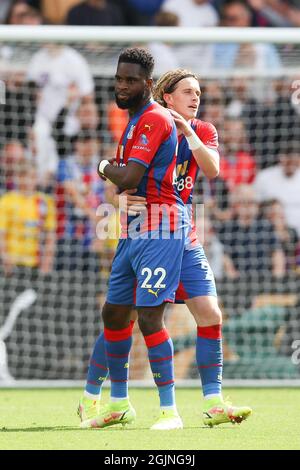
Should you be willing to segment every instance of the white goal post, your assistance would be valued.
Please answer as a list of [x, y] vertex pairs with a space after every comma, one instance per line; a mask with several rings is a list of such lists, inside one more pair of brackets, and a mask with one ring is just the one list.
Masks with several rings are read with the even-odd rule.
[[126, 43], [134, 42], [145, 43], [155, 41], [167, 41], [173, 43], [230, 43], [234, 42], [247, 43], [300, 44], [300, 32], [298, 28], [229, 28], [219, 27], [215, 28], [209, 27], [205, 28], [163, 27], [104, 27], [48, 26], [35, 26], [34, 28], [25, 26], [8, 26], [0, 25], [0, 42], [12, 42], [25, 41], [43, 43], [47, 42], [60, 43], [85, 43], [91, 41], [95, 41], [105, 43], [115, 42]]

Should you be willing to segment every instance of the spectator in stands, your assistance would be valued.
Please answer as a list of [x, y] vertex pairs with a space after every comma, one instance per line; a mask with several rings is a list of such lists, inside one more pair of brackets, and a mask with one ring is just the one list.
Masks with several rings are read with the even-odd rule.
[[282, 288], [282, 278], [285, 273], [286, 262], [282, 248], [272, 225], [265, 219], [259, 216], [259, 210], [254, 189], [249, 185], [239, 185], [233, 190], [232, 197], [233, 220], [226, 222], [218, 232], [220, 240], [224, 248], [224, 263], [225, 277], [219, 284], [219, 293], [227, 313], [231, 315], [241, 314], [252, 305], [255, 297], [260, 294], [274, 292]]
[[79, 106], [76, 112], [76, 116], [78, 121], [78, 125], [72, 129], [68, 130], [66, 121], [71, 109], [75, 106], [79, 96], [79, 89], [74, 85], [70, 85], [66, 108], [62, 109], [53, 125], [53, 136], [56, 142], [57, 151], [60, 158], [74, 154], [74, 143], [78, 134], [81, 130], [92, 130], [96, 131], [99, 127], [100, 122], [98, 108], [94, 101], [88, 101], [84, 100], [80, 102]]
[[202, 106], [207, 104], [211, 102], [219, 102], [223, 104], [225, 103], [225, 97], [224, 88], [219, 80], [213, 79], [207, 79], [209, 80], [204, 80], [202, 81], [203, 85], [202, 84], [203, 97], [201, 94], [201, 104]]
[[114, 143], [118, 143], [119, 142], [124, 131], [128, 123], [128, 111], [120, 109], [116, 104], [114, 99], [108, 103], [107, 107], [107, 111], [108, 129], [110, 133], [111, 138]]
[[261, 81], [242, 77], [238, 77], [229, 80], [226, 85], [226, 103], [225, 112], [227, 117], [234, 118], [240, 118], [244, 123], [249, 139], [250, 146], [255, 156], [256, 165], [260, 168], [274, 164], [275, 149], [274, 151], [275, 143], [274, 134], [276, 110], [274, 110], [274, 101], [276, 98], [276, 93], [270, 81]]
[[271, 81], [252, 81], [252, 84], [248, 83], [248, 98], [244, 102], [241, 115], [248, 130], [251, 147], [254, 151], [257, 165], [262, 169], [278, 163], [278, 153], [280, 146], [280, 142], [292, 140], [297, 136], [300, 123], [300, 117], [295, 106], [292, 105], [291, 78], [287, 79], [279, 79]]
[[29, 11], [29, 7], [26, 1], [24, 0], [11, 0], [6, 2], [7, 8], [6, 10], [7, 14], [5, 20], [5, 24], [10, 25], [18, 25], [23, 24], [23, 19]]
[[67, 99], [70, 85], [76, 85], [79, 92], [80, 99], [93, 100], [94, 84], [90, 69], [84, 57], [75, 50], [67, 46], [58, 46], [53, 45], [44, 47], [34, 54], [28, 66], [27, 78], [38, 86], [40, 93], [37, 112], [37, 119], [42, 117], [49, 123], [53, 123], [61, 109], [65, 106]]
[[40, 13], [40, 12], [35, 9], [31, 7], [30, 6], [30, 10], [23, 20], [23, 25], [34, 26], [39, 26], [43, 25], [44, 21], [44, 19]]
[[1, 194], [7, 191], [11, 191], [17, 189], [17, 179], [18, 169], [21, 164], [26, 160], [26, 156], [25, 149], [23, 145], [20, 141], [16, 140], [9, 140], [4, 146], [1, 153], [0, 174], [1, 174], [0, 183], [0, 190]]
[[2, 0], [0, 3], [0, 24], [5, 23], [7, 19], [9, 11], [14, 0]]
[[65, 21], [67, 13], [71, 8], [80, 3], [81, 0], [41, 0], [41, 8], [43, 15], [50, 23], [55, 24], [63, 24]]
[[286, 77], [281, 79], [277, 79], [273, 81], [273, 86], [276, 98], [274, 101], [271, 111], [274, 120], [273, 131], [275, 130], [275, 139], [274, 139], [276, 147], [280, 149], [280, 143], [285, 141], [297, 139], [299, 137], [300, 117], [299, 106], [293, 103], [293, 94], [291, 90], [292, 81], [291, 77]]
[[146, 26], [153, 25], [155, 21], [155, 16], [159, 11], [163, 7], [165, 0], [146, 0], [148, 1], [140, 0], [113, 0], [121, 9], [127, 24], [133, 26]]
[[247, 3], [251, 10], [252, 15], [252, 19], [251, 26], [254, 27], [261, 27], [276, 26], [273, 22], [271, 16], [267, 14], [265, 14], [265, 4], [264, 6], [265, 0], [247, 0]]
[[287, 264], [287, 270], [296, 270], [296, 257], [297, 251], [299, 247], [299, 237], [295, 229], [288, 226], [286, 220], [282, 204], [276, 199], [271, 199], [273, 200], [268, 200], [262, 203], [261, 207], [262, 215], [265, 218], [273, 225], [274, 229], [284, 251]]
[[222, 129], [225, 119], [225, 98], [224, 93], [221, 86], [219, 82], [215, 80], [204, 81], [202, 88], [203, 92], [201, 97], [201, 101], [199, 117], [205, 121], [212, 122], [217, 129]]
[[[52, 281], [55, 276], [53, 269], [56, 241], [55, 231], [56, 225], [55, 204], [52, 198], [37, 190], [37, 176], [34, 168], [30, 162], [24, 161], [17, 166], [18, 173], [17, 186], [14, 191], [9, 191], [0, 198], [0, 318], [5, 319], [15, 300], [19, 299], [19, 294], [29, 294], [28, 289], [33, 289], [33, 299], [34, 305], [23, 312], [21, 323], [17, 320], [17, 314], [13, 320], [17, 324], [14, 329], [13, 350], [17, 355], [20, 368], [16, 373], [16, 377], [26, 377], [26, 361], [30, 361], [33, 367], [30, 377], [39, 369], [38, 363], [32, 363], [33, 358], [41, 361], [41, 344], [53, 344], [52, 340], [47, 341], [45, 335], [49, 326], [45, 326], [45, 320], [53, 317], [53, 313], [57, 314], [57, 290]], [[44, 361], [47, 365], [52, 352], [48, 349], [45, 353]], [[57, 315], [54, 319], [57, 323]], [[36, 303], [34, 299], [36, 295]]]
[[0, 122], [0, 143], [9, 140], [19, 140], [23, 142], [26, 142], [30, 129], [34, 121], [35, 107], [35, 88], [33, 84], [24, 81], [24, 74], [21, 72], [15, 72], [13, 73], [8, 73], [7, 80], [5, 81], [6, 87], [6, 105], [1, 105]]
[[[252, 19], [251, 22], [251, 26], [258, 27], [266, 27], [270, 26], [279, 27], [288, 27], [292, 25], [277, 9], [276, 5], [288, 4], [289, 0], [270, 0], [245, 0], [251, 10]], [[213, 3], [219, 11], [221, 9], [224, 2], [223, 0], [213, 0]]]
[[6, 23], [10, 25], [31, 25], [35, 26], [40, 25], [44, 22], [42, 16], [38, 10], [29, 5], [26, 1], [22, 0], [17, 0], [11, 4], [11, 7], [7, 14]]
[[209, 218], [204, 218], [204, 241], [203, 245], [208, 261], [217, 281], [224, 277], [224, 248], [217, 235]]
[[[211, 53], [211, 62], [210, 67], [215, 68], [231, 69], [235, 67], [245, 68], [254, 68], [257, 70], [276, 70], [280, 68], [281, 62], [275, 47], [269, 44], [228, 44], [217, 44], [213, 46]], [[222, 6], [221, 11], [221, 17], [220, 26], [225, 27], [239, 27], [243, 28], [251, 26], [252, 18], [251, 9], [245, 1], [241, 0], [226, 0]]]
[[52, 137], [52, 126], [58, 115], [66, 104], [71, 84], [78, 89], [78, 97], [77, 102], [74, 101], [72, 109], [66, 119], [66, 124], [70, 133], [78, 131], [78, 121], [75, 115], [79, 102], [90, 102], [94, 100], [94, 84], [90, 69], [85, 59], [75, 50], [67, 46], [55, 46], [46, 46], [33, 55], [28, 67], [27, 78], [29, 81], [34, 82], [39, 89], [37, 108], [33, 130], [38, 155], [41, 162], [46, 161], [50, 158], [54, 161], [57, 157], [55, 143]]
[[[218, 14], [214, 8], [208, 0], [188, 0], [184, 1], [180, 0], [167, 0], [163, 5], [163, 10], [175, 14], [179, 20], [179, 26], [190, 28], [191, 27], [210, 27], [217, 26], [218, 22]], [[204, 44], [191, 44], [187, 45], [176, 45], [176, 57], [180, 67], [191, 69], [197, 72], [203, 71], [211, 60], [211, 46]]]
[[[57, 154], [55, 150], [52, 146], [52, 142], [49, 140], [45, 140], [44, 147], [45, 153], [41, 154], [39, 152], [39, 148], [37, 144], [37, 137], [35, 132], [31, 129], [28, 136], [27, 147], [28, 157], [35, 168], [37, 172], [38, 179], [39, 185], [39, 189], [47, 193], [52, 193], [54, 189], [55, 185], [57, 168], [58, 168], [58, 159]], [[44, 154], [48, 154], [48, 158], [44, 159]], [[47, 145], [49, 146], [47, 150]]]
[[102, 261], [99, 256], [101, 252], [98, 245], [98, 241], [95, 235], [97, 222], [96, 209], [100, 203], [104, 201], [104, 182], [97, 176], [97, 164], [100, 159], [99, 154], [99, 143], [95, 132], [86, 130], [79, 132], [75, 147], [75, 153], [59, 163], [57, 191], [58, 231], [58, 245], [56, 267], [62, 283], [67, 283], [70, 295], [76, 296], [79, 288], [81, 292], [81, 298], [76, 301], [83, 310], [95, 309], [97, 295], [105, 290], [106, 284], [106, 279], [100, 279], [100, 272]]
[[205, 212], [213, 223], [213, 227], [216, 228], [220, 222], [223, 222], [232, 218], [232, 210], [229, 204], [229, 199], [230, 193], [226, 182], [219, 176], [213, 179], [209, 180], [202, 174], [200, 173], [195, 185], [195, 204], [203, 204], [205, 208]]
[[39, 11], [41, 11], [42, 4], [43, 0], [26, 0], [27, 3], [31, 6], [35, 8]]
[[216, 10], [209, 1], [205, 0], [165, 0], [163, 6], [163, 10], [174, 13], [179, 17], [179, 26], [191, 28], [189, 27], [217, 26], [218, 22], [218, 14]]
[[[107, 216], [105, 230], [107, 237], [105, 238], [98, 236], [95, 244], [99, 253], [101, 253], [101, 263], [102, 273], [107, 281], [110, 274], [111, 266], [116, 250], [121, 233], [119, 202], [119, 197], [116, 186], [107, 180], [104, 186], [104, 193], [105, 203], [110, 205], [116, 209]], [[102, 303], [106, 299], [102, 299]], [[98, 231], [97, 235], [99, 235]]]
[[230, 190], [233, 190], [236, 185], [241, 184], [248, 184], [252, 183], [255, 177], [256, 169], [255, 161], [249, 151], [249, 144], [247, 143], [245, 130], [243, 122], [239, 119], [233, 118], [225, 118], [224, 127], [221, 138], [222, 146], [221, 153], [222, 157], [220, 161], [220, 175], [226, 182]]
[[261, 1], [253, 0], [248, 0], [249, 3], [253, 8], [260, 15], [264, 18], [269, 21], [270, 24], [274, 26], [283, 27], [300, 26], [300, 6], [298, 0], [259, 0]]
[[299, 136], [297, 139], [285, 140], [281, 142], [279, 151], [280, 163], [274, 166], [261, 171], [258, 174], [255, 181], [255, 189], [260, 202], [272, 199], [277, 199], [282, 204], [288, 226], [296, 229], [299, 237], [300, 233], [300, 147]]
[[226, 87], [226, 115], [230, 117], [243, 118], [244, 114], [248, 109], [250, 105], [249, 101], [252, 99], [251, 92], [251, 82], [249, 78], [241, 77], [233, 77], [228, 83]]
[[97, 164], [100, 160], [99, 153], [99, 143], [96, 132], [91, 130], [84, 130], [78, 133], [75, 146], [75, 154], [67, 158], [60, 161], [58, 173], [58, 190], [57, 194], [58, 206], [58, 219], [59, 223], [58, 227], [59, 243], [60, 249], [58, 255], [58, 267], [68, 269], [94, 270], [99, 267], [92, 245], [95, 238], [95, 230], [97, 221], [96, 210], [100, 203], [104, 201], [104, 183], [99, 177], [97, 173]]
[[[161, 75], [169, 70], [179, 68], [180, 66], [177, 56], [177, 46], [168, 43], [156, 42], [154, 41], [148, 44], [148, 48], [154, 58], [155, 62], [155, 72], [158, 76]], [[177, 27], [179, 24], [179, 19], [177, 15], [171, 12], [161, 11], [155, 17], [154, 22], [154, 26], [163, 27]]]
[[231, 279], [245, 278], [248, 276], [254, 278], [258, 281], [260, 277], [282, 277], [285, 272], [285, 257], [280, 243], [272, 225], [265, 218], [259, 218], [259, 209], [255, 191], [253, 186], [247, 185], [238, 185], [232, 193], [232, 204], [234, 212], [234, 219], [223, 226], [220, 232], [220, 239], [224, 246], [225, 254], [225, 269], [227, 276]]
[[37, 191], [37, 176], [36, 171], [28, 161], [18, 165], [17, 188], [13, 191], [9, 191], [0, 198], [0, 258], [6, 275], [14, 274], [17, 278], [30, 275], [30, 270], [35, 270], [39, 269], [43, 274], [47, 274], [52, 270], [55, 251], [55, 239], [56, 219], [54, 202], [52, 198], [42, 193]]
[[246, 0], [252, 12], [252, 26], [266, 27], [269, 26], [278, 26], [285, 27], [289, 26], [286, 20], [282, 17], [273, 9], [271, 5], [272, 1], [266, 0]]
[[106, 0], [86, 0], [75, 6], [68, 12], [66, 22], [69, 25], [73, 26], [77, 25], [86, 26], [121, 26], [125, 25], [125, 20], [120, 9], [116, 3], [113, 4]]
[[200, 115], [202, 120], [209, 122], [212, 122], [215, 126], [216, 127], [220, 129], [220, 124], [222, 127], [225, 119], [225, 114], [224, 103], [219, 100], [220, 99], [214, 98], [206, 102], [206, 103], [203, 110]]

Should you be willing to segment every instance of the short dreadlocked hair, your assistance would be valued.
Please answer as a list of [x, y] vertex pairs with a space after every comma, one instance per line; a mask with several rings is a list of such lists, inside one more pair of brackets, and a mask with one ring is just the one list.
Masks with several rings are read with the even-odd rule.
[[166, 102], [165, 102], [163, 97], [165, 93], [170, 94], [174, 92], [178, 83], [182, 80], [186, 78], [193, 77], [199, 82], [199, 77], [190, 71], [185, 69], [177, 69], [175, 70], [169, 71], [162, 75], [155, 85], [154, 89], [154, 93], [153, 95], [155, 100], [160, 104], [165, 107], [167, 106]]
[[154, 65], [154, 59], [152, 55], [145, 49], [139, 48], [128, 48], [121, 52], [119, 58], [118, 63], [128, 63], [137, 64], [141, 66], [144, 71], [147, 78], [151, 78], [153, 73]]

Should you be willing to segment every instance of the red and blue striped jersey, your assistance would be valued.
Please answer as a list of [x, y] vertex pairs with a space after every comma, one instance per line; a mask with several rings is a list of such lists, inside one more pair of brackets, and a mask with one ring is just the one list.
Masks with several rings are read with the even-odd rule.
[[[169, 112], [156, 102], [152, 101], [131, 118], [120, 140], [116, 160], [119, 166], [125, 166], [130, 160], [145, 166], [146, 170], [135, 195], [145, 197], [147, 201], [148, 221], [143, 227], [143, 231], [155, 231], [160, 227], [162, 220], [162, 214], [158, 212], [157, 207], [165, 206], [172, 207], [169, 220], [171, 230], [180, 229], [187, 224], [185, 208], [176, 188], [176, 161], [178, 144], [176, 126]], [[129, 217], [127, 223], [131, 222], [133, 218]]]
[[[200, 170], [194, 157], [192, 151], [188, 148], [188, 143], [184, 135], [180, 135], [178, 139], [177, 174], [177, 189], [185, 205], [187, 205], [191, 228], [189, 232], [189, 246], [192, 247], [199, 243], [197, 239], [195, 223], [194, 223], [192, 203], [193, 197], [194, 185]], [[202, 121], [198, 119], [193, 119], [190, 124], [193, 129], [205, 146], [218, 151], [218, 136], [216, 128], [211, 123]]]

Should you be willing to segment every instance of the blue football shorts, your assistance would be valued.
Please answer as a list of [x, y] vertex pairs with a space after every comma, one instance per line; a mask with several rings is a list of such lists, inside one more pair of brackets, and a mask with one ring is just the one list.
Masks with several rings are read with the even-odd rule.
[[180, 277], [180, 282], [176, 294], [176, 303], [184, 303], [185, 300], [200, 296], [217, 296], [216, 286], [214, 276], [205, 254], [203, 247], [200, 245], [190, 250], [185, 249], [183, 256]]
[[157, 306], [165, 302], [174, 302], [175, 298], [175, 293], [179, 283], [185, 241], [184, 237], [176, 239], [173, 235], [170, 239], [134, 239], [128, 238], [124, 239], [120, 239], [113, 262], [112, 267], [107, 297], [107, 302], [111, 304], [124, 305], [134, 305], [138, 307]]

